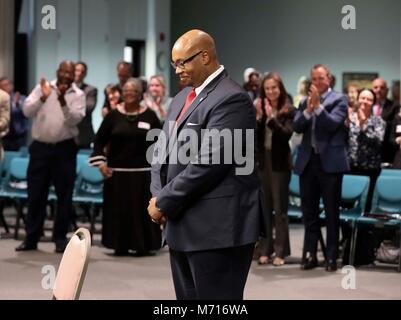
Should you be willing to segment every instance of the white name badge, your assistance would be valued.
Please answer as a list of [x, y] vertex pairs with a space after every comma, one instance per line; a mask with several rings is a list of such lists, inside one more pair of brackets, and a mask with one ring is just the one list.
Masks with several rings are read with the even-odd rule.
[[396, 128], [396, 133], [401, 133], [401, 125], [397, 125]]
[[138, 128], [148, 130], [150, 130], [151, 127], [149, 123], [143, 122], [138, 122]]

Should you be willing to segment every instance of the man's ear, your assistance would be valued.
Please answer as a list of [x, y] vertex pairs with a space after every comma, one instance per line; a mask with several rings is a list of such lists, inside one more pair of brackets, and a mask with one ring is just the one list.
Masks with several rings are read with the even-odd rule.
[[202, 61], [204, 65], [208, 65], [210, 62], [211, 61], [210, 56], [208, 52], [209, 51], [204, 51], [202, 54]]

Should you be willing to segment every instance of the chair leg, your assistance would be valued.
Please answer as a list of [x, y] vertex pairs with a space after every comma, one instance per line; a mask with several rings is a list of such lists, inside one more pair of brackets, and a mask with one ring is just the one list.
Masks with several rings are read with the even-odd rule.
[[353, 253], [355, 242], [354, 238], [355, 232], [355, 227], [354, 223], [352, 223], [351, 228], [350, 242], [349, 259], [349, 265], [352, 265], [353, 267], [354, 262], [354, 258]]
[[354, 266], [355, 262], [355, 257], [356, 245], [358, 229], [357, 230], [357, 225], [355, 225], [352, 231], [351, 241], [350, 258], [350, 265]]
[[320, 228], [319, 235], [319, 240], [321, 247], [322, 251], [325, 261], [327, 261], [327, 255], [326, 248], [323, 237], [321, 230]]
[[93, 203], [90, 207], [90, 224], [91, 238], [93, 238], [93, 235], [95, 231], [95, 206]]
[[53, 220], [55, 219], [56, 211], [56, 204], [53, 200], [53, 202], [51, 202], [50, 207], [50, 215]]
[[18, 240], [18, 236], [20, 225], [20, 221], [23, 215], [22, 209], [23, 211], [23, 206], [21, 202], [22, 201], [18, 201], [17, 208], [17, 214], [15, 227], [14, 238], [16, 240]]
[[77, 230], [78, 229], [76, 221], [77, 221], [77, 218], [76, 209], [74, 205], [72, 207], [71, 221], [71, 225], [73, 229], [73, 231]]
[[398, 239], [399, 237], [398, 242], [399, 240], [400, 250], [398, 252], [398, 265], [397, 272], [401, 272], [401, 230], [399, 230], [400, 233]]
[[4, 201], [6, 200], [2, 199], [0, 201], [0, 222], [4, 227], [7, 235], [9, 232], [9, 228], [4, 216]]
[[91, 218], [93, 213], [91, 212], [92, 208], [92, 206], [91, 205], [83, 204], [82, 207], [83, 210], [85, 215], [89, 222], [90, 220], [91, 222]]

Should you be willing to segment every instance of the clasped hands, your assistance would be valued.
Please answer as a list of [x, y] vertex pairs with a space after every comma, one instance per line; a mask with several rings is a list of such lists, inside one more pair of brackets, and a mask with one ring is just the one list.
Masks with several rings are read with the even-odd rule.
[[156, 197], [152, 197], [154, 198], [150, 199], [148, 209], [148, 213], [153, 222], [158, 224], [161, 225], [165, 225], [167, 219], [164, 213], [157, 208], [156, 206], [156, 202], [157, 198]]
[[98, 168], [100, 172], [105, 179], [111, 178], [113, 174], [113, 170], [112, 169], [108, 167], [106, 163], [103, 163], [99, 165]]
[[[51, 93], [52, 89], [49, 83], [47, 82], [45, 78], [41, 78], [40, 83], [41, 90], [42, 92], [42, 96], [41, 98], [42, 102], [45, 102]], [[68, 90], [68, 86], [64, 84], [58, 84], [57, 82], [58, 92], [57, 90], [58, 98], [59, 101], [62, 107], [66, 105], [65, 96], [66, 91]]]
[[[272, 107], [268, 98], [264, 98], [264, 111], [268, 119], [273, 118], [274, 116]], [[256, 117], [257, 121], [260, 121], [262, 119], [263, 115], [262, 104], [262, 100], [259, 98], [258, 98], [255, 103], [256, 111]]]
[[307, 109], [306, 107], [307, 112], [311, 114], [314, 110], [317, 110], [320, 106], [320, 95], [315, 85], [312, 85], [310, 86], [309, 95], [307, 99]]
[[401, 136], [400, 136], [396, 138], [395, 141], [398, 145], [399, 144], [401, 150]]

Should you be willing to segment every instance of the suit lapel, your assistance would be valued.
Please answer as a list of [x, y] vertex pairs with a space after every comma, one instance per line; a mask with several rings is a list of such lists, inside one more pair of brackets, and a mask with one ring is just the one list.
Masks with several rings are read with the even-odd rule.
[[215, 89], [218, 84], [221, 80], [227, 76], [227, 73], [224, 69], [216, 78], [212, 80], [212, 82], [207, 85], [195, 99], [185, 114], [182, 118], [177, 125], [177, 129], [179, 130], [183, 124], [187, 121], [188, 118], [192, 113], [198, 106], [200, 103], [207, 99], [208, 94]]
[[83, 91], [85, 91], [85, 90], [87, 86], [85, 83], [81, 83], [81, 84], [78, 88]]
[[331, 111], [332, 103], [333, 102], [331, 98], [331, 96], [334, 91], [332, 89], [323, 100], [322, 98], [321, 104], [325, 110], [329, 112]]
[[192, 103], [189, 108], [184, 115], [180, 120], [177, 125], [178, 130], [184, 123], [185, 123], [187, 119], [191, 114], [204, 99], [206, 99], [208, 92], [204, 92], [206, 91], [204, 89], [195, 99]]
[[187, 120], [193, 111], [197, 108], [199, 104], [206, 100], [209, 93], [214, 90], [217, 85], [221, 80], [227, 76], [227, 73], [224, 69], [211, 83], [207, 85], [205, 89], [197, 96], [190, 107], [182, 118], [177, 125], [170, 127], [170, 122], [175, 122], [179, 115], [185, 103], [187, 96], [191, 90], [191, 88], [185, 88], [181, 98], [177, 102], [178, 107], [172, 106], [171, 112], [168, 121], [167, 120], [163, 129], [167, 135], [166, 148], [166, 161], [161, 166], [161, 170], [164, 174], [167, 179], [167, 171], [169, 154], [169, 150], [173, 150], [174, 144], [177, 143], [178, 132], [179, 130]]
[[329, 101], [329, 98], [333, 91], [332, 89], [331, 91], [327, 93], [327, 95], [323, 98], [321, 98], [321, 104], [324, 105], [325, 101]]
[[[189, 88], [184, 89], [185, 91], [182, 95], [182, 97], [176, 104], [177, 107], [173, 106], [175, 107], [172, 106], [170, 115], [168, 121], [176, 121], [185, 103], [187, 95], [188, 95], [191, 90], [191, 88], [187, 87]], [[195, 98], [194, 102], [196, 100]]]

